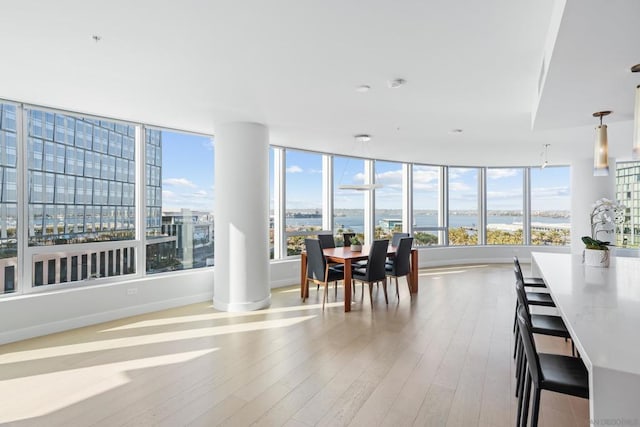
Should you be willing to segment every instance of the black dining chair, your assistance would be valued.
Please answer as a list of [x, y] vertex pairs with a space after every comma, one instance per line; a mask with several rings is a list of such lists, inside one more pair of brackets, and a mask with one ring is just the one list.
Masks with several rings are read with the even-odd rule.
[[335, 281], [335, 294], [337, 298], [337, 282], [344, 279], [344, 271], [334, 268], [331, 264], [327, 262], [324, 256], [321, 245], [319, 240], [315, 239], [305, 239], [305, 246], [307, 254], [307, 274], [305, 286], [308, 288], [309, 280], [319, 285], [324, 284], [323, 305], [323, 311], [327, 297], [328, 291], [328, 284]]
[[[529, 305], [533, 305], [551, 307], [556, 307], [550, 294], [542, 292], [526, 292], [526, 298]], [[516, 282], [520, 281], [526, 286], [530, 286], [525, 282], [520, 265], [515, 256], [514, 259], [514, 271]], [[513, 329], [514, 335], [516, 332], [516, 320], [517, 314], [518, 302], [516, 299], [516, 303], [514, 311], [514, 318]], [[514, 356], [515, 358], [515, 351]]]
[[400, 239], [404, 238], [409, 237], [409, 233], [399, 232], [395, 232], [392, 234], [391, 245], [391, 246], [395, 247], [399, 245], [400, 241]]
[[386, 285], [387, 280], [385, 263], [389, 242], [388, 240], [375, 240], [371, 246], [368, 257], [366, 266], [357, 266], [353, 268], [352, 275], [352, 280], [362, 282], [363, 292], [364, 294], [364, 283], [369, 284], [369, 292], [371, 305], [373, 306], [372, 292], [373, 284], [382, 282], [383, 286], [386, 304], [388, 304], [388, 299]]
[[524, 306], [519, 306], [517, 314], [517, 319], [519, 334], [523, 346], [526, 363], [524, 389], [520, 394], [518, 402], [517, 426], [527, 425], [530, 395], [533, 384], [533, 400], [531, 426], [537, 427], [539, 414], [541, 390], [546, 390], [588, 399], [589, 395], [589, 388], [588, 371], [580, 358], [554, 354], [538, 353], [532, 333], [532, 326], [527, 317]]
[[517, 256], [514, 256], [513, 259], [514, 267], [516, 274], [521, 277], [523, 282], [526, 287], [542, 288], [546, 288], [546, 285], [543, 279], [538, 277], [523, 277], [522, 269]]
[[[536, 314], [531, 314], [529, 306], [526, 302], [526, 294], [524, 286], [522, 282], [516, 281], [516, 292], [518, 304], [518, 311], [522, 306], [529, 322], [531, 325], [531, 329], [533, 333], [567, 339], [572, 338], [564, 322], [561, 317], [552, 315]], [[521, 343], [516, 334], [514, 349], [516, 356], [516, 396], [519, 396], [523, 382], [525, 365], [523, 350]], [[571, 341], [572, 350], [572, 354], [575, 355], [575, 349], [573, 341]]]
[[354, 236], [355, 238], [356, 233], [352, 233], [348, 232], [350, 233], [343, 233], [344, 248], [345, 247], [350, 247], [351, 245], [351, 240]]
[[411, 291], [410, 274], [411, 270], [410, 259], [411, 250], [413, 241], [413, 237], [405, 237], [400, 239], [398, 244], [396, 246], [396, 253], [388, 262], [387, 260], [385, 267], [387, 276], [395, 278], [396, 294], [399, 302], [399, 294], [398, 277], [406, 277], [410, 295], [412, 295]]
[[335, 242], [335, 240], [333, 234], [318, 234], [318, 239], [320, 242], [321, 246], [323, 249], [334, 248], [336, 247]]

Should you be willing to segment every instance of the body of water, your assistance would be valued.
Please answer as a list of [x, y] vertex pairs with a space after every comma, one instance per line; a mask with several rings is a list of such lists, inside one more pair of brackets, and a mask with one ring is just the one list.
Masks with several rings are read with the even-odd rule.
[[[356, 232], [364, 232], [364, 217], [360, 215], [353, 216], [343, 216], [334, 218], [335, 228], [350, 229]], [[451, 228], [462, 227], [476, 227], [478, 223], [478, 217], [471, 215], [451, 215], [449, 218]], [[286, 224], [293, 227], [312, 226], [320, 227], [322, 224], [322, 218], [286, 218]], [[436, 227], [438, 219], [436, 215], [416, 215], [414, 218], [414, 227]], [[521, 216], [488, 216], [486, 221], [490, 224], [507, 224], [522, 223], [523, 219]], [[532, 216], [531, 223], [558, 224], [570, 224], [570, 218], [560, 217]], [[395, 217], [391, 218], [387, 216], [375, 216], [375, 224], [379, 226], [380, 220], [387, 219], [398, 219]]]

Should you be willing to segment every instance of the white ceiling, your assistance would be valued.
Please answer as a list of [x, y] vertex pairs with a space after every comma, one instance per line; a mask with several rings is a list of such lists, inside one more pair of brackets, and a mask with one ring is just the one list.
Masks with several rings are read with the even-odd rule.
[[[594, 111], [607, 109], [615, 111], [607, 120], [612, 155], [620, 159], [630, 158], [634, 91], [640, 77], [629, 72], [630, 65], [640, 62], [640, 24], [640, 0], [571, 0], [565, 1], [543, 0], [357, 1], [265, 0], [117, 0], [107, 1], [77, 0], [1, 2], [0, 17], [2, 64], [0, 68], [0, 97], [76, 111], [212, 134], [217, 123], [240, 120], [267, 123], [273, 144], [399, 160], [466, 165], [539, 165], [543, 144], [550, 143], [549, 160], [553, 165], [592, 155]], [[544, 56], [548, 69], [539, 101], [536, 90]], [[364, 147], [352, 139], [356, 133], [370, 133], [374, 139]], [[398, 89], [387, 88], [388, 80], [404, 77], [408, 84]], [[373, 88], [365, 94], [354, 90], [361, 83]], [[458, 134], [449, 133], [454, 127], [465, 131]]]

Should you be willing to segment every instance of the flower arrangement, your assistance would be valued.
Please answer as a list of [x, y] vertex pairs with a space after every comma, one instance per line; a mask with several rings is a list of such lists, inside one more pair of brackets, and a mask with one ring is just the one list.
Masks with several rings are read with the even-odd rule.
[[623, 222], [624, 218], [625, 206], [615, 202], [606, 198], [601, 198], [592, 205], [592, 210], [590, 216], [591, 236], [583, 236], [582, 239], [588, 249], [592, 249], [607, 250], [611, 243], [607, 241], [597, 239], [598, 233], [603, 232], [608, 235], [615, 231], [615, 224]]

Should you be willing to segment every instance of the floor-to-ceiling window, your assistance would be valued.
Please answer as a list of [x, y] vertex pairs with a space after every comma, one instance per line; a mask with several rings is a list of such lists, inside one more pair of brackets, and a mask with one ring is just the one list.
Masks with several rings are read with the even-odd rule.
[[543, 168], [530, 168], [531, 194], [531, 245], [568, 245], [570, 241], [570, 167], [547, 167]]
[[323, 171], [322, 154], [296, 150], [286, 149], [286, 190], [285, 199], [286, 203], [285, 216], [285, 227], [287, 251], [287, 256], [300, 254], [304, 247], [304, 241], [305, 237], [317, 234], [322, 228], [322, 177]]
[[146, 273], [155, 273], [204, 267], [214, 265], [214, 222], [213, 218], [214, 204], [214, 145], [211, 137], [159, 129], [146, 128], [145, 132], [146, 232]]
[[523, 213], [524, 205], [524, 182], [523, 178], [524, 168], [486, 168], [486, 203], [487, 207], [486, 244], [517, 245], [524, 243], [523, 228], [524, 217]]
[[0, 294], [15, 292], [17, 277], [17, 256], [18, 238], [17, 227], [18, 223], [17, 202], [17, 126], [16, 105], [0, 103], [0, 228]]
[[449, 225], [448, 236], [450, 245], [478, 245], [478, 232], [480, 224], [479, 193], [479, 168], [450, 167], [448, 170], [448, 195], [449, 209], [448, 213]]
[[440, 211], [441, 202], [440, 198], [441, 192], [441, 167], [437, 166], [413, 165], [413, 228], [414, 244], [417, 246], [423, 246], [442, 245], [444, 237], [443, 219], [441, 209]]
[[637, 248], [640, 244], [640, 162], [621, 162], [616, 165], [616, 201], [625, 207], [624, 219], [617, 226], [617, 246]]
[[382, 161], [375, 160], [375, 183], [381, 186], [375, 190], [374, 239], [391, 239], [393, 232], [401, 232], [403, 228], [402, 219], [402, 182], [403, 178], [402, 163]]
[[341, 186], [357, 185], [361, 185], [365, 183], [364, 166], [364, 160], [350, 157], [335, 156], [333, 165], [334, 177], [333, 181], [334, 185], [334, 224], [333, 228], [337, 242], [342, 238], [343, 232], [355, 233], [364, 240], [364, 191], [360, 191], [351, 189], [342, 189]]

